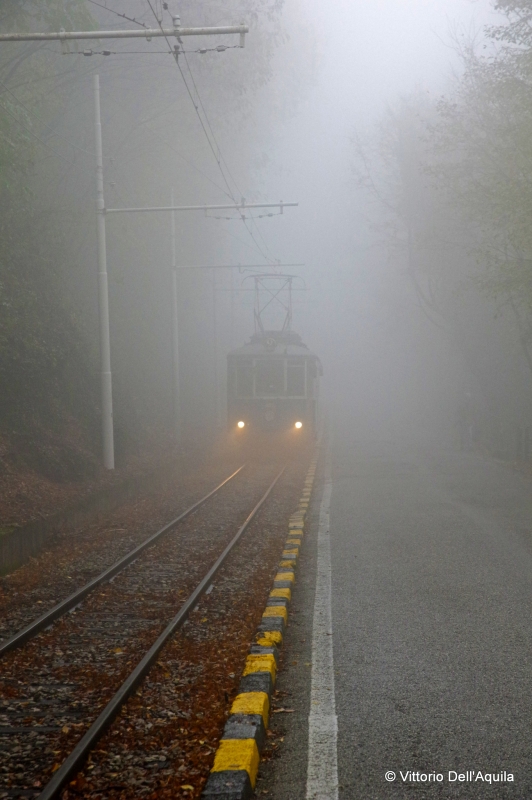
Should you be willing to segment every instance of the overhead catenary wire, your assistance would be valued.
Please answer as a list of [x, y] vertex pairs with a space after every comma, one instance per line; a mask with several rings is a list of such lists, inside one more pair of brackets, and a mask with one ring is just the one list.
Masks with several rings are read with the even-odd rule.
[[136, 19], [128, 16], [126, 14], [118, 12], [114, 10], [109, 8], [96, 0], [88, 0], [88, 2], [105, 10], [117, 16], [140, 26], [148, 30], [148, 26]]
[[[148, 130], [154, 133], [154, 135], [158, 136], [160, 142], [166, 146], [170, 151], [174, 153], [184, 162], [209, 182], [216, 188], [218, 189], [230, 199], [233, 199], [220, 185], [213, 180], [205, 173], [193, 162], [188, 159], [167, 140], [161, 136], [162, 135], [145, 122], [140, 123], [147, 126]], [[116, 157], [110, 157], [115, 159]]]
[[[262, 256], [263, 254], [261, 250], [252, 244], [246, 241], [230, 231], [223, 227], [220, 230], [221, 233], [234, 239], [242, 244], [249, 249], [260, 254]], [[267, 260], [271, 263], [271, 262], [268, 258]], [[277, 266], [277, 263], [273, 266]]]
[[[232, 200], [236, 203], [238, 203], [222, 166], [222, 158], [226, 167], [228, 173], [236, 187], [236, 182], [232, 176], [223, 157], [207, 115], [185, 55], [185, 60], [200, 104], [208, 126], [211, 132], [216, 148], [214, 146], [205, 124], [200, 113], [198, 105], [187, 82], [179, 61], [177, 49], [172, 48], [168, 37], [164, 35], [170, 53], [173, 57], [195, 111], [207, 141]], [[243, 224], [263, 257], [274, 264], [278, 261], [275, 257], [264, 252], [255, 238], [252, 232], [248, 227], [244, 219]], [[146, 0], [158, 24], [161, 31], [163, 31], [162, 25], [153, 7], [151, 0]], [[266, 244], [266, 249], [269, 249]]]
[[[204, 123], [199, 112], [199, 108], [195, 101], [180, 65], [178, 55], [180, 51], [175, 47], [173, 50], [168, 39], [165, 35], [166, 42], [178, 68], [209, 145], [231, 198], [236, 205], [237, 200], [222, 167], [223, 162], [229, 176], [233, 182], [238, 192], [238, 186], [230, 171], [221, 151], [204, 106], [187, 59], [185, 54], [185, 60], [192, 82], [196, 94], [208, 127], [211, 133], [216, 149], [214, 148]], [[247, 231], [260, 253], [265, 259], [274, 263], [278, 261], [270, 251], [270, 255], [264, 252], [255, 238], [252, 232], [248, 227], [244, 218], [242, 218], [243, 223]], [[162, 31], [162, 26], [151, 4], [151, 0], [147, 1]], [[262, 236], [259, 230], [259, 233], [267, 250], [269, 249]]]
[[[217, 154], [216, 159], [221, 170], [222, 161], [228, 174], [228, 175], [234, 185], [236, 192], [240, 193], [238, 186], [231, 172], [223, 155], [207, 114], [197, 86], [185, 52], [181, 50], [176, 53], [176, 59], [179, 53], [183, 53], [185, 62], [191, 79], [193, 88], [195, 92], [211, 136], [216, 148]], [[232, 196], [236, 203], [236, 200], [232, 192]]]
[[[149, 120], [141, 123], [158, 138], [160, 142], [166, 146], [170, 151], [174, 153], [184, 162], [218, 189], [230, 199], [234, 198], [221, 186], [213, 180], [195, 164], [187, 158], [156, 130], [149, 124]], [[248, 249], [253, 251], [264, 257], [263, 252], [258, 248], [255, 240], [251, 236], [251, 242], [246, 241], [222, 226], [220, 233], [225, 236], [232, 238]], [[133, 194], [131, 188], [126, 187], [123, 175], [121, 175], [118, 181], [123, 184], [129, 194]], [[108, 157], [113, 166], [116, 160], [116, 155]], [[115, 106], [122, 107], [121, 104], [114, 101]], [[117, 182], [117, 177], [113, 177], [113, 182]], [[124, 200], [123, 205], [128, 205]]]
[[[161, 137], [160, 133], [147, 123], [143, 123], [149, 131], [152, 131], [169, 150], [174, 153], [187, 164], [201, 175], [230, 199], [234, 199], [219, 184], [214, 181], [205, 173], [165, 139]], [[220, 229], [221, 234], [234, 239], [248, 249], [253, 251], [264, 257], [263, 253], [257, 246], [253, 236], [251, 243], [244, 240], [224, 227]], [[129, 195], [133, 194], [131, 188], [126, 186], [123, 175], [121, 175], [118, 182], [123, 184]], [[112, 164], [114, 164], [116, 157], [111, 155], [110, 159]], [[113, 183], [117, 181], [117, 177], [113, 177]], [[155, 216], [158, 224], [162, 224]], [[128, 204], [121, 198], [124, 205]]]
[[[112, 183], [114, 184], [113, 189], [117, 194], [117, 196], [122, 203], [126, 206], [126, 201], [120, 191], [117, 191], [117, 186], [122, 184], [122, 187], [130, 197], [134, 194], [132, 188], [128, 184], [123, 175], [119, 177], [113, 176]], [[257, 248], [253, 241], [251, 243], [245, 240], [223, 227], [219, 230], [222, 235], [227, 236], [234, 239], [249, 250], [262, 256], [262, 252]], [[156, 221], [159, 226], [163, 227], [163, 224], [156, 214], [154, 215]], [[179, 154], [177, 150], [175, 152]]]
[[[169, 49], [169, 54], [172, 55], [182, 77], [186, 90], [193, 105], [204, 133], [215, 159], [220, 167], [220, 161], [219, 157], [216, 153], [202, 118], [199, 113], [199, 109], [196, 103], [180, 66], [176, 51], [173, 49], [167, 36], [165, 34], [164, 37]], [[162, 32], [163, 30], [162, 25], [153, 7], [151, 0], [147, 0], [147, 2]], [[234, 200], [233, 194], [224, 172], [221, 170], [222, 176], [232, 199]]]
[[261, 214], [254, 217], [250, 214], [248, 217], [244, 214], [239, 214], [239, 216], [214, 216], [207, 213], [204, 215], [208, 219], [222, 220], [229, 221], [238, 221], [250, 219], [260, 219], [268, 217], [281, 216], [281, 211], [276, 213], [271, 213]]
[[[95, 55], [108, 56], [115, 55], [119, 56], [128, 55], [170, 55], [169, 51], [165, 50], [130, 50], [114, 51], [106, 50], [98, 51], [90, 49], [68, 53], [64, 55], [85, 56], [90, 56]], [[195, 50], [179, 51], [180, 53], [195, 54], [205, 54], [209, 52], [223, 52], [230, 49], [240, 49], [240, 45], [235, 45], [227, 46], [224, 45], [213, 48], [200, 48]]]
[[[228, 174], [235, 187], [238, 194], [242, 195], [238, 185], [230, 170], [221, 150], [209, 120], [199, 92], [191, 69], [185, 53], [184, 58], [195, 91], [200, 105], [219, 154], [218, 163], [222, 172], [221, 163], [222, 161]], [[267, 260], [271, 260], [273, 264], [278, 260], [273, 254], [265, 241], [263, 236], [255, 222], [252, 214], [250, 214], [253, 223], [267, 251], [269, 251], [270, 255], [263, 253], [262, 254]], [[244, 218], [241, 218], [250, 236], [254, 239], [252, 232], [249, 229]], [[232, 199], [236, 202], [234, 195], [232, 195]]]

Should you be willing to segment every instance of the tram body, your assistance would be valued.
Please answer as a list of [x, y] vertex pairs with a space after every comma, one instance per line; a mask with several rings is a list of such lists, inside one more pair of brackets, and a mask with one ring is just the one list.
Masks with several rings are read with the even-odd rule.
[[322, 368], [319, 359], [302, 341], [300, 336], [292, 330], [282, 331], [262, 331], [253, 335], [248, 343], [228, 354], [228, 422], [229, 430], [244, 438], [282, 434], [302, 440], [317, 436], [319, 416], [319, 379], [322, 374]]

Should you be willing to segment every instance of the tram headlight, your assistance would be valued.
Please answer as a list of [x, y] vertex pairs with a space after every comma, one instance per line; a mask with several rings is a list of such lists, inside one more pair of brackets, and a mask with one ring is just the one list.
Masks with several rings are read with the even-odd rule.
[[242, 421], [238, 421], [237, 426], [238, 428], [243, 429], [245, 426], [245, 422], [241, 420]]
[[304, 424], [300, 421], [296, 421], [295, 424], [295, 428], [297, 429], [301, 429], [303, 425]]

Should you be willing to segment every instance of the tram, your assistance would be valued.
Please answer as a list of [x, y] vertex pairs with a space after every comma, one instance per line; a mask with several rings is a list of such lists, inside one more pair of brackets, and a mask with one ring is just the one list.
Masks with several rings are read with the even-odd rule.
[[[306, 440], [317, 437], [319, 421], [319, 390], [320, 378], [323, 373], [320, 360], [303, 342], [300, 336], [291, 329], [291, 292], [293, 276], [275, 274], [254, 276], [256, 288], [255, 332], [247, 343], [228, 354], [228, 395], [227, 404], [229, 429], [244, 439], [282, 434], [298, 440]], [[265, 330], [262, 323], [262, 309], [259, 291], [273, 279], [284, 280], [289, 299], [282, 302], [286, 312], [284, 323], [280, 330]], [[278, 302], [280, 292], [269, 292]]]

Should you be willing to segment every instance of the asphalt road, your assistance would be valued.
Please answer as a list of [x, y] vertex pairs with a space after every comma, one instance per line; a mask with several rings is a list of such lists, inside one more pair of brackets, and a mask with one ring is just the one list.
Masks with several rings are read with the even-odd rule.
[[[369, 800], [385, 798], [487, 798], [523, 800], [532, 797], [532, 478], [480, 455], [408, 447], [404, 444], [347, 441], [338, 437], [333, 446], [331, 518], [332, 600], [339, 795], [340, 800]], [[313, 604], [319, 496], [314, 497], [313, 524], [304, 545], [280, 680], [281, 705], [294, 710], [273, 715], [272, 728], [277, 756], [262, 766], [257, 791], [279, 800], [303, 800], [306, 796], [309, 698]], [[515, 781], [488, 782], [477, 777], [511, 772]], [[386, 771], [395, 772], [395, 781], [386, 782]]]

